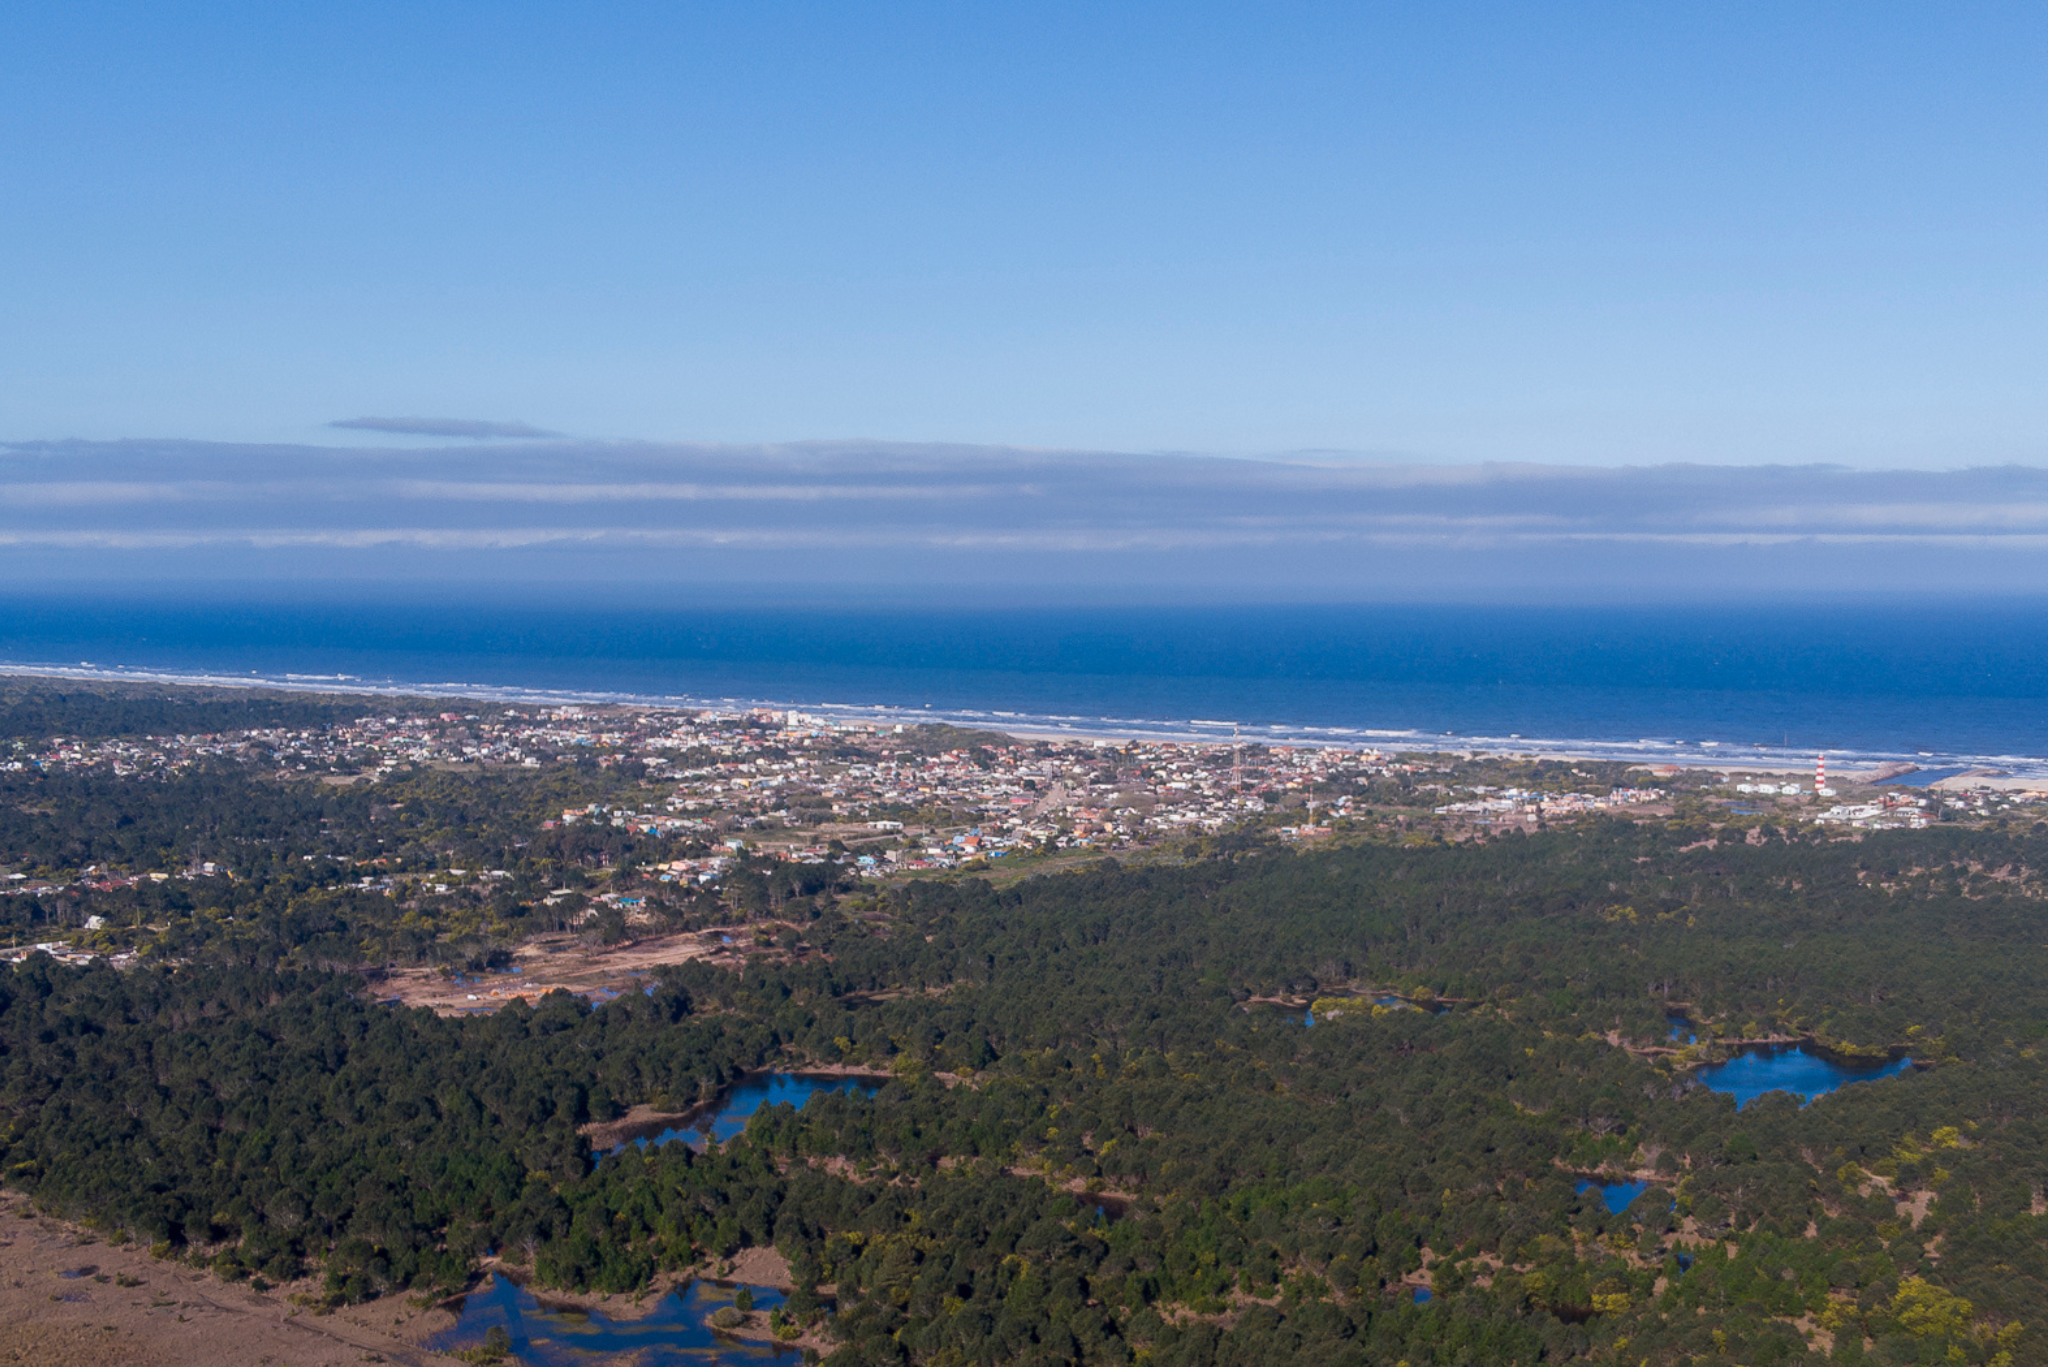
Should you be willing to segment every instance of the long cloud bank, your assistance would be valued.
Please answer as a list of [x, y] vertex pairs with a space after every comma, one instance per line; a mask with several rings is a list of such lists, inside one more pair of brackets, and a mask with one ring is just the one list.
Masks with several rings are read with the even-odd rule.
[[2048, 470], [2007, 466], [1945, 472], [1688, 465], [1631, 468], [1342, 464], [850, 442], [753, 447], [557, 441], [410, 450], [134, 442], [0, 444], [0, 567], [15, 584], [112, 580], [164, 584], [261, 578], [500, 586], [510, 589], [602, 585], [639, 592], [728, 596], [777, 591], [1025, 601], [1049, 596], [1110, 599], [1663, 598], [1815, 592], [2036, 592], [2048, 586]]

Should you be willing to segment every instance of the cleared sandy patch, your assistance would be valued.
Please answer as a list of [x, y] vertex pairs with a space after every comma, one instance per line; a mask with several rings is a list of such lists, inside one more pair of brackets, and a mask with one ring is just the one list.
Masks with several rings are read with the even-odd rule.
[[408, 1367], [455, 1367], [456, 1360], [419, 1348], [413, 1340], [452, 1326], [455, 1318], [443, 1310], [419, 1310], [401, 1295], [319, 1316], [288, 1303], [287, 1292], [312, 1288], [309, 1282], [261, 1293], [185, 1265], [153, 1259], [142, 1247], [111, 1245], [74, 1226], [33, 1215], [25, 1199], [0, 1196], [0, 1363], [34, 1363], [52, 1367], [183, 1367], [187, 1364], [227, 1367], [335, 1367], [380, 1361]]
[[790, 1273], [788, 1260], [775, 1248], [750, 1247], [740, 1251], [731, 1260], [731, 1269], [722, 1279], [753, 1286], [764, 1286], [788, 1293], [795, 1289]]
[[588, 945], [571, 936], [544, 937], [522, 944], [513, 954], [517, 971], [446, 977], [435, 967], [416, 967], [389, 971], [373, 981], [370, 988], [379, 999], [395, 998], [408, 1007], [427, 1007], [443, 1015], [493, 1012], [522, 997], [531, 1005], [555, 989], [601, 1000], [643, 987], [660, 967], [701, 959], [742, 961], [741, 945], [724, 945], [721, 931], [708, 931], [632, 941], [609, 947]]
[[588, 1138], [593, 1149], [610, 1151], [635, 1138], [657, 1134], [666, 1129], [682, 1129], [709, 1113], [712, 1108], [709, 1104], [678, 1112], [662, 1111], [645, 1104], [632, 1106], [626, 1114], [609, 1121], [591, 1122], [579, 1128], [579, 1132]]

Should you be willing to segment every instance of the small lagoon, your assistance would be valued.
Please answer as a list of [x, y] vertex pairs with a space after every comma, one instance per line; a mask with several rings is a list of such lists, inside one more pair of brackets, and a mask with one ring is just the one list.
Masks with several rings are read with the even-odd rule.
[[1903, 1057], [1880, 1063], [1852, 1064], [1835, 1061], [1802, 1045], [1755, 1047], [1723, 1063], [1700, 1069], [1693, 1075], [1709, 1089], [1736, 1097], [1738, 1110], [1768, 1092], [1783, 1091], [1799, 1097], [1802, 1105], [1846, 1085], [1896, 1076], [1911, 1067], [1911, 1059]]
[[[489, 1284], [463, 1298], [457, 1326], [429, 1338], [423, 1346], [436, 1351], [478, 1348], [494, 1327], [508, 1332], [513, 1359], [527, 1367], [589, 1367], [602, 1362], [631, 1362], [637, 1367], [725, 1367], [729, 1364], [796, 1363], [802, 1355], [794, 1349], [740, 1340], [711, 1328], [709, 1318], [717, 1309], [732, 1305], [737, 1290], [699, 1281], [665, 1295], [645, 1317], [616, 1321], [601, 1311], [549, 1306], [505, 1277], [494, 1273]], [[781, 1292], [750, 1287], [756, 1309], [763, 1312], [783, 1303]]]
[[1597, 1190], [1610, 1213], [1619, 1214], [1625, 1212], [1635, 1199], [1650, 1187], [1650, 1183], [1642, 1181], [1602, 1183], [1589, 1179], [1582, 1179], [1574, 1184], [1574, 1192], [1582, 1194], [1590, 1190]]
[[797, 1073], [769, 1073], [744, 1079], [730, 1088], [711, 1111], [695, 1120], [625, 1140], [608, 1152], [621, 1153], [628, 1143], [642, 1149], [681, 1141], [697, 1148], [720, 1144], [743, 1132], [751, 1116], [761, 1108], [785, 1103], [801, 1109], [813, 1096], [830, 1092], [854, 1093], [871, 1098], [883, 1085], [881, 1078], [857, 1076], [837, 1076]]

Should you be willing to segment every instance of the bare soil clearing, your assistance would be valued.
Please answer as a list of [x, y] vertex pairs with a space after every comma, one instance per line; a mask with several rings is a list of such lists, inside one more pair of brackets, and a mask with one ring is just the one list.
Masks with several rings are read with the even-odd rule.
[[571, 936], [542, 937], [522, 944], [514, 953], [515, 972], [497, 972], [449, 977], [433, 966], [390, 970], [372, 983], [376, 995], [412, 1007], [427, 1007], [442, 1015], [494, 1012], [515, 999], [524, 998], [531, 1006], [555, 989], [601, 1000], [643, 987], [660, 967], [702, 959], [740, 963], [752, 944], [725, 944], [717, 930], [624, 942], [615, 946], [593, 946]]
[[456, 1367], [456, 1360], [421, 1348], [413, 1341], [452, 1326], [455, 1317], [440, 1309], [418, 1310], [401, 1295], [319, 1316], [288, 1303], [287, 1293], [314, 1289], [309, 1281], [259, 1293], [247, 1284], [226, 1283], [201, 1270], [151, 1257], [143, 1247], [109, 1244], [74, 1226], [34, 1215], [26, 1200], [0, 1197], [0, 1363], [34, 1363], [49, 1367], [105, 1367], [113, 1362], [141, 1367], [352, 1367], [377, 1360], [406, 1367]]
[[642, 1104], [630, 1108], [625, 1115], [609, 1121], [591, 1122], [581, 1127], [579, 1132], [588, 1137], [594, 1149], [609, 1151], [635, 1138], [673, 1128], [681, 1128], [708, 1113], [709, 1107], [702, 1106], [679, 1112], [664, 1111]]

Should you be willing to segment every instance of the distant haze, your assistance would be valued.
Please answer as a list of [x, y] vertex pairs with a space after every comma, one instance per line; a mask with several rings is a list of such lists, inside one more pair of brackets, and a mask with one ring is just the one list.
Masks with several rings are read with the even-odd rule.
[[326, 426], [336, 429], [443, 438], [451, 437], [486, 438], [542, 438], [559, 437], [563, 434], [543, 430], [522, 422], [430, 417], [358, 417], [332, 421]]
[[1141, 601], [1642, 600], [1848, 592], [2036, 592], [2048, 579], [2048, 471], [2010, 466], [1947, 472], [1674, 465], [1642, 468], [1329, 464], [860, 442], [735, 446], [525, 441], [409, 451], [137, 441], [0, 445], [0, 569], [19, 588], [70, 581], [162, 589], [209, 583], [376, 583], [430, 593], [481, 586], [536, 593], [587, 585], [674, 602], [786, 597], [961, 602]]

